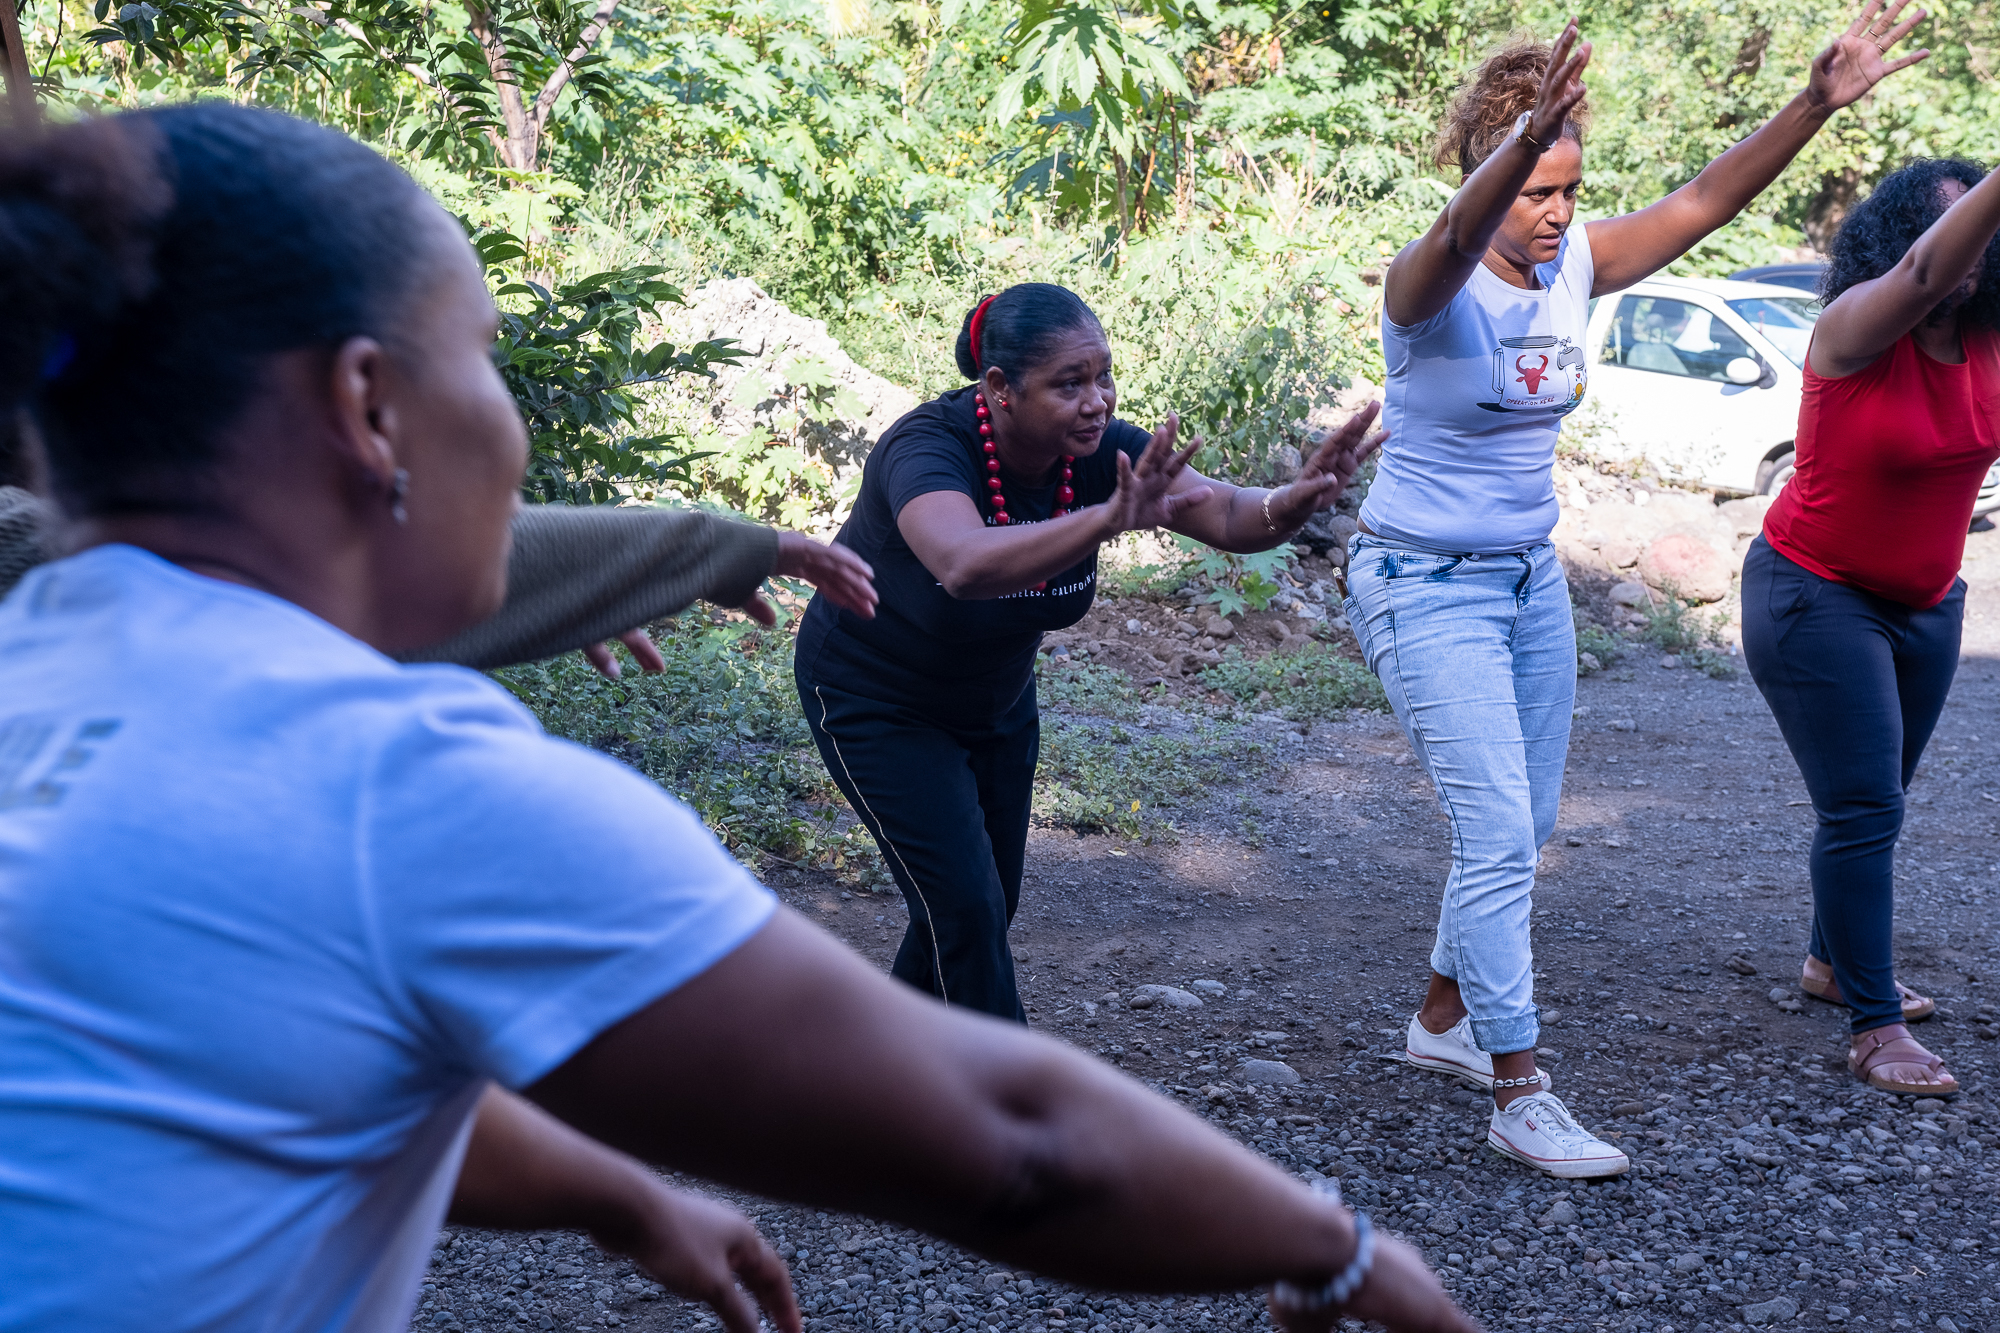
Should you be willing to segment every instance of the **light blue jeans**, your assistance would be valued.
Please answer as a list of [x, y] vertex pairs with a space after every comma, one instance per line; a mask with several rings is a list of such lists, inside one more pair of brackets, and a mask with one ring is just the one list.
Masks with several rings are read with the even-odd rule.
[[1350, 543], [1348, 615], [1369, 667], [1376, 673], [1451, 822], [1453, 851], [1430, 967], [1459, 984], [1477, 1046], [1495, 1055], [1531, 1049], [1538, 1040], [1529, 919], [1539, 850], [1555, 829], [1575, 695], [1575, 631], [1566, 577], [1550, 543], [1521, 554], [1447, 556], [1413, 550], [1360, 533]]

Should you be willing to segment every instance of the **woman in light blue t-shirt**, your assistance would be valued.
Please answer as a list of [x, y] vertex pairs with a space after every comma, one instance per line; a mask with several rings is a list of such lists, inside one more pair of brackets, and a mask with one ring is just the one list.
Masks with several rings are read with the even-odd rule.
[[1128, 1077], [1053, 1039], [941, 1004], [891, 979], [773, 899], [666, 791], [607, 756], [551, 739], [499, 684], [462, 668], [391, 660], [477, 625], [501, 605], [528, 439], [491, 355], [500, 325], [476, 256], [456, 222], [395, 167], [347, 136], [264, 111], [213, 101], [89, 120], [0, 143], [0, 413], [43, 442], [74, 554], [34, 569], [0, 606], [0, 1326], [12, 1333], [382, 1333], [407, 1327], [446, 1207], [481, 1225], [586, 1226], [748, 1330], [756, 1319], [739, 1279], [785, 1333], [801, 1328], [782, 1265], [740, 1215], [659, 1189], [624, 1153], [740, 1189], [927, 1228], [1008, 1264], [1091, 1286], [1195, 1293], [1267, 1284], [1286, 1333], [1322, 1333], [1344, 1313], [1407, 1333], [1472, 1333], [1419, 1254]]
[[1812, 64], [1807, 87], [1772, 119], [1655, 206], [1572, 228], [1586, 114], [1582, 76], [1590, 55], [1573, 20], [1553, 47], [1518, 41], [1488, 58], [1456, 100], [1443, 127], [1440, 162], [1459, 166], [1465, 182], [1428, 232], [1397, 255], [1386, 277], [1382, 340], [1387, 371], [1384, 421], [1391, 433], [1351, 548], [1349, 618], [1453, 824], [1453, 865], [1445, 890], [1425, 1002], [1408, 1026], [1408, 1058], [1493, 1092], [1489, 1145], [1559, 1178], [1598, 1178], [1627, 1170], [1628, 1158], [1579, 1127], [1538, 1070], [1529, 911], [1538, 855], [1555, 824], [1575, 691], [1574, 625], [1563, 571], [1548, 539], [1559, 513], [1551, 476], [1559, 423], [1585, 396], [1589, 355], [1583, 339], [1590, 299], [1645, 279], [1727, 222], [1768, 186], [1832, 114], [1928, 52], [1885, 56], [1925, 15], [1872, 1]]

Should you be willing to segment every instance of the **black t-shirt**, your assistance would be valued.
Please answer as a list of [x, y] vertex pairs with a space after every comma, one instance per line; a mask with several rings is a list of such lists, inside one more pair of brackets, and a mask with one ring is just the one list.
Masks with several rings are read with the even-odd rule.
[[[982, 601], [952, 598], [904, 541], [896, 522], [903, 506], [920, 495], [946, 490], [967, 494], [992, 524], [972, 385], [922, 404], [890, 426], [868, 457], [854, 510], [837, 539], [872, 564], [879, 598], [876, 619], [862, 620], [816, 595], [806, 612], [798, 640], [797, 661], [800, 678], [879, 698], [906, 699], [917, 706], [947, 704], [968, 722], [996, 716], [1014, 703], [1028, 680], [1042, 632], [1077, 624], [1093, 603], [1096, 581], [1096, 551], [1037, 590]], [[1073, 509], [1106, 502], [1116, 490], [1116, 450], [1138, 459], [1150, 434], [1114, 417], [1094, 453], [1072, 464]], [[1047, 521], [1053, 508], [1057, 484], [1031, 488], [1006, 480], [1004, 492], [1012, 524]]]

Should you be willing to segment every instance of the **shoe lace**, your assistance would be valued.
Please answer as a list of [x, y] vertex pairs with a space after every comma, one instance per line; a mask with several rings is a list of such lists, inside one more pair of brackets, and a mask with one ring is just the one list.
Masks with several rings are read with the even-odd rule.
[[1553, 1141], [1567, 1147], [1599, 1142], [1595, 1136], [1580, 1126], [1569, 1113], [1565, 1104], [1552, 1094], [1545, 1093], [1534, 1097], [1532, 1109], [1537, 1113], [1537, 1123], [1542, 1132]]

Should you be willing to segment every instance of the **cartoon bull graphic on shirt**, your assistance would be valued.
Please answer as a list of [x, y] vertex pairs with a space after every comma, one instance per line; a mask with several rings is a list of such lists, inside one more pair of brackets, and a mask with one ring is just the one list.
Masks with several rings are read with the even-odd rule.
[[1573, 410], [1583, 399], [1587, 372], [1582, 348], [1572, 338], [1544, 335], [1500, 338], [1492, 353], [1492, 392], [1499, 401], [1478, 403], [1480, 407], [1497, 412], [1547, 411], [1559, 416]]

